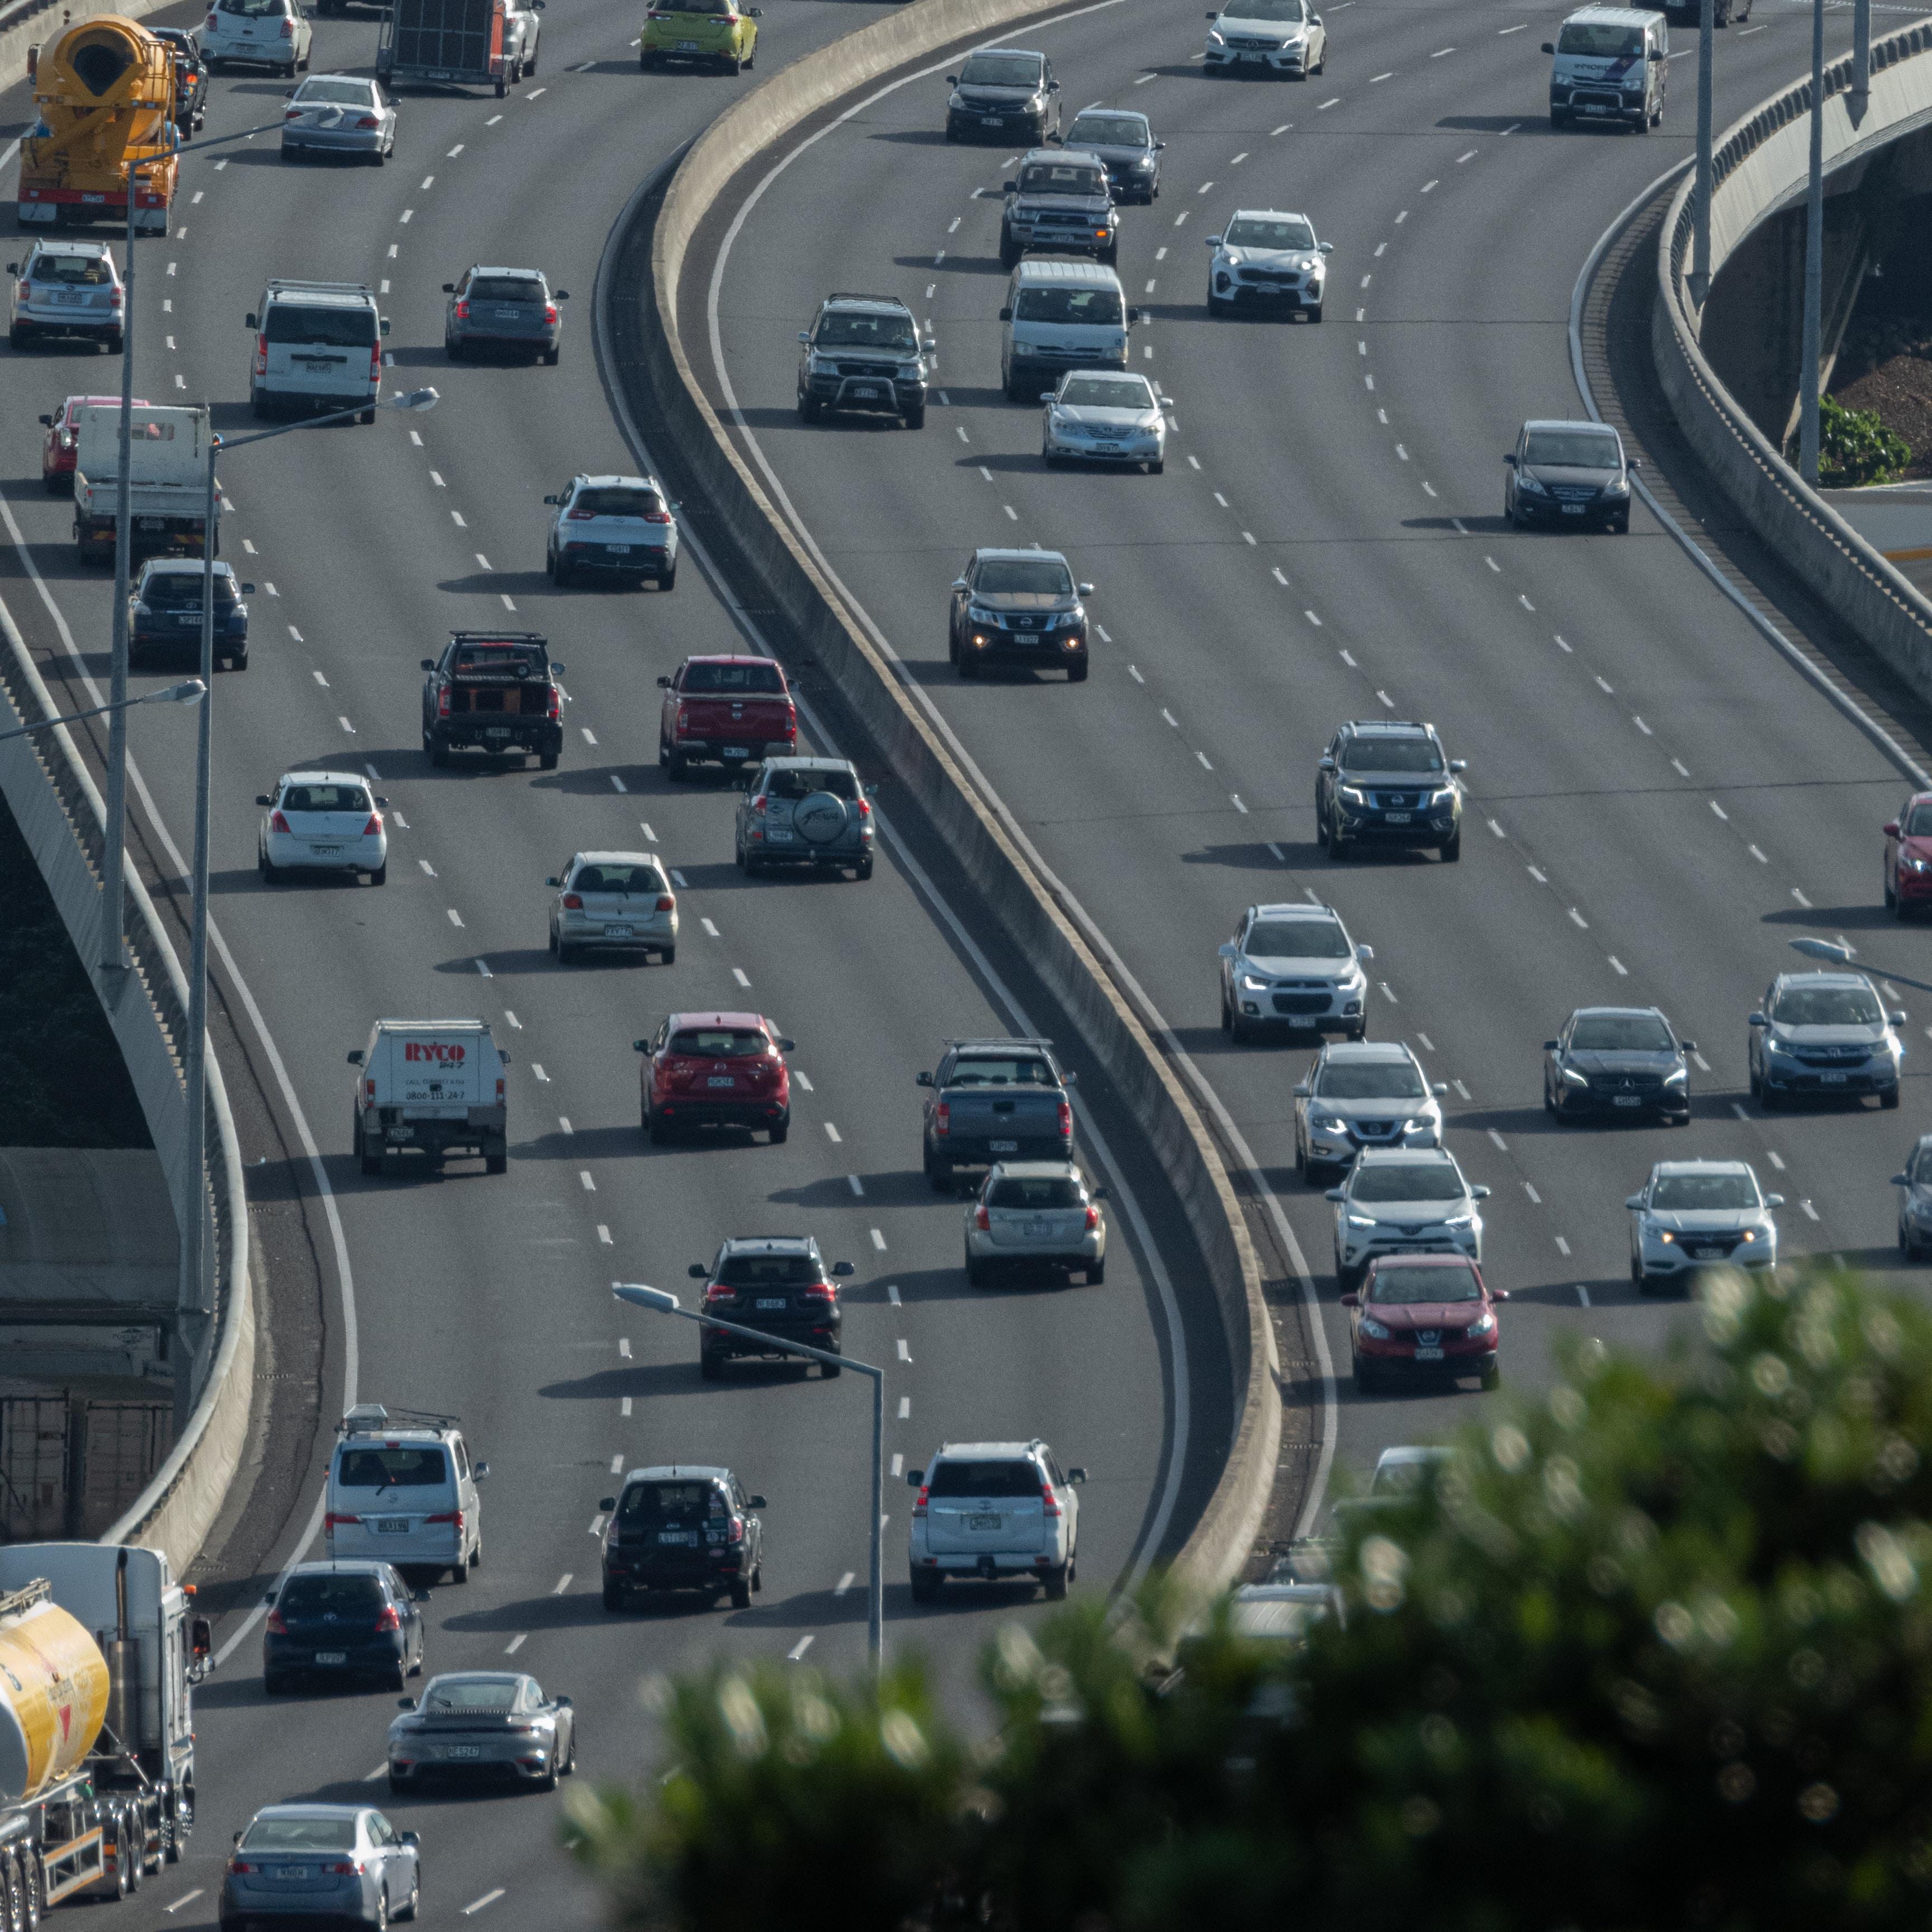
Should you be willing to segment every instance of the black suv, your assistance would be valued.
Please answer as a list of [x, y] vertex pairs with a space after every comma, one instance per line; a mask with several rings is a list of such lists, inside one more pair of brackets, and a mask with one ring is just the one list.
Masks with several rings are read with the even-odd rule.
[[698, 1591], [713, 1599], [728, 1592], [734, 1608], [748, 1608], [752, 1592], [761, 1589], [762, 1522], [756, 1512], [766, 1507], [764, 1496], [747, 1493], [734, 1472], [721, 1466], [673, 1465], [631, 1471], [618, 1496], [602, 1498], [598, 1508], [608, 1514], [602, 1543], [603, 1605], [607, 1610], [622, 1610], [628, 1593], [656, 1590]]
[[1408, 847], [1434, 847], [1448, 863], [1460, 860], [1463, 794], [1456, 776], [1466, 770], [1466, 760], [1447, 759], [1434, 726], [1412, 722], [1371, 720], [1344, 723], [1319, 760], [1316, 797], [1316, 837], [1334, 860], [1346, 858], [1358, 841]]
[[796, 403], [801, 421], [814, 423], [827, 410], [897, 414], [910, 430], [923, 428], [929, 379], [936, 367], [935, 338], [920, 333], [910, 309], [896, 296], [836, 292], [825, 298], [812, 328], [801, 332]]
[[[712, 1262], [691, 1264], [689, 1276], [705, 1281], [704, 1311], [744, 1328], [836, 1355], [842, 1352], [842, 1311], [836, 1282], [855, 1271], [849, 1262], [827, 1267], [814, 1237], [790, 1236], [729, 1239], [724, 1242]], [[718, 1379], [728, 1360], [741, 1357], [770, 1360], [808, 1360], [746, 1336], [703, 1324], [700, 1330], [700, 1364], [704, 1378]], [[827, 1379], [841, 1372], [833, 1364], [821, 1363], [820, 1372]]]
[[394, 1566], [379, 1561], [315, 1562], [297, 1565], [264, 1600], [267, 1607], [263, 1639], [263, 1688], [274, 1695], [296, 1675], [374, 1678], [394, 1689], [423, 1669], [425, 1630], [419, 1605], [428, 1598], [413, 1593]]
[[1672, 1124], [1688, 1124], [1690, 1117], [1687, 1054], [1695, 1051], [1695, 1042], [1678, 1040], [1660, 1009], [1599, 1006], [1578, 1010], [1571, 1015], [1558, 1038], [1544, 1042], [1544, 1104], [1546, 1111], [1560, 1120], [1594, 1112], [1659, 1117]]
[[1119, 233], [1108, 169], [1097, 154], [1070, 148], [1046, 148], [1024, 155], [1018, 176], [1003, 184], [1006, 197], [1000, 230], [1000, 257], [1003, 267], [1012, 268], [1029, 250], [1091, 255], [1104, 265], [1118, 262]]

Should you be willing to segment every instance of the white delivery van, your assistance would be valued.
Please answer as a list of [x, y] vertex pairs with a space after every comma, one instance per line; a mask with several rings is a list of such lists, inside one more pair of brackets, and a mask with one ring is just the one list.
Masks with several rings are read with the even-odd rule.
[[1663, 121], [1667, 82], [1669, 52], [1667, 21], [1660, 11], [1593, 4], [1580, 8], [1564, 19], [1555, 43], [1542, 43], [1542, 51], [1553, 58], [1550, 87], [1550, 116], [1552, 130], [1566, 129], [1579, 119], [1618, 122], [1643, 134]]
[[999, 316], [1001, 324], [1001, 377], [1009, 399], [1034, 403], [1069, 369], [1124, 369], [1128, 366], [1130, 328], [1143, 320], [1142, 310], [1128, 307], [1118, 275], [1112, 268], [1089, 260], [1028, 256], [1014, 268]]
[[348, 1054], [349, 1064], [358, 1068], [354, 1112], [355, 1144], [364, 1174], [377, 1174], [406, 1154], [419, 1154], [438, 1160], [453, 1152], [482, 1156], [490, 1174], [502, 1174], [507, 1166], [506, 1055], [496, 1048], [488, 1022], [476, 1018], [424, 1020], [386, 1019], [376, 1022], [367, 1046]]
[[363, 1404], [351, 1408], [340, 1420], [328, 1478], [324, 1533], [330, 1560], [368, 1559], [388, 1562], [404, 1569], [438, 1573], [447, 1568], [454, 1582], [463, 1583], [482, 1558], [480, 1504], [476, 1484], [488, 1474], [488, 1462], [472, 1464], [456, 1418]]
[[389, 320], [380, 314], [375, 294], [367, 285], [276, 279], [267, 283], [258, 309], [246, 316], [246, 326], [256, 334], [250, 380], [250, 404], [258, 418], [278, 412], [320, 413], [359, 410], [362, 422], [373, 422], [383, 374], [382, 338], [389, 333]]

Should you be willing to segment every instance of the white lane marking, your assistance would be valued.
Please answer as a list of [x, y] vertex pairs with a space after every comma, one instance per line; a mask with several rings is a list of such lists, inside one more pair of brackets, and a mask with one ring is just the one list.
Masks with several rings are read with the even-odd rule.
[[861, 1178], [856, 1174], [847, 1175], [848, 1184], [854, 1197], [863, 1198], [866, 1192]]
[[446, 908], [447, 916], [453, 926], [460, 928], [463, 927], [464, 923], [459, 913], [454, 908]]
[[458, 527], [466, 528], [466, 522], [460, 512], [452, 508], [450, 513], [453, 520]]
[[588, 1534], [594, 1537], [600, 1534], [606, 1521], [604, 1515], [600, 1512], [592, 1519], [588, 1528]]
[[1365, 386], [1372, 393], [1376, 387], [1374, 376], [1371, 374], [1365, 374], [1364, 378]]
[[550, 1077], [541, 1064], [532, 1061], [532, 1072], [535, 1078], [542, 1084], [550, 1084]]
[[1586, 1307], [1592, 1306], [1591, 1300], [1586, 1287], [1580, 1283], [1576, 1285], [1575, 1290], [1580, 1306]]
[[484, 124], [488, 127], [496, 125], [504, 117], [500, 113], [489, 118]]
[[1230, 507], [1228, 499], [1220, 492], [1217, 490], [1213, 493], [1217, 503], [1225, 508]]
[[386, 1760], [368, 1773], [364, 1774], [362, 1781], [367, 1782], [374, 1782], [386, 1776], [388, 1768]]
[[1791, 895], [1801, 907], [1808, 910], [1811, 909], [1812, 903], [1800, 889], [1794, 887], [1791, 891]]
[[1169, 710], [1163, 706], [1161, 714], [1162, 717], [1172, 728], [1179, 729], [1178, 721]]
[[1242, 801], [1238, 794], [1230, 794], [1230, 799], [1238, 812], [1243, 815], [1248, 815], [1248, 808]]
[[896, 1338], [896, 1358], [901, 1361], [910, 1364], [912, 1360], [906, 1340], [902, 1337]]
[[1395, 708], [1393, 699], [1385, 690], [1378, 688], [1376, 693], [1378, 698], [1385, 707], [1392, 710]]
[[1711, 811], [1721, 820], [1728, 821], [1728, 814], [1715, 800], [1708, 801]]
[[419, 859], [418, 862], [420, 867], [427, 877], [434, 878], [437, 876], [433, 867], [427, 860]]
[[1673, 757], [1671, 760], [1673, 766], [1681, 776], [1687, 779], [1690, 776], [1687, 767], [1684, 766], [1681, 760]]
[[505, 1888], [498, 1887], [491, 1890], [462, 1909], [462, 1916], [470, 1916], [482, 1910], [505, 1895]]
[[633, 1414], [633, 1398], [628, 1396], [621, 1398], [620, 1414], [622, 1418], [629, 1418]]
[[1280, 862], [1286, 863], [1286, 856], [1279, 844], [1273, 842], [1268, 842], [1268, 848], [1274, 858]]
[[614, 1246], [614, 1238], [607, 1224], [597, 1224], [596, 1230], [601, 1244]]
[[[709, 917], [700, 916], [700, 924], [707, 935], [715, 938], [720, 937], [718, 929]], [[676, 882], [681, 885], [685, 882], [678, 878]], [[677, 878], [674, 872], [674, 877]]]
[[628, 1337], [620, 1337], [617, 1342], [618, 1352], [622, 1359], [632, 1359], [632, 1352], [630, 1342]]
[[1606, 694], [1614, 694], [1613, 688], [1609, 684], [1600, 674], [1594, 674], [1594, 680], [1600, 689]]
[[[1416, 1037], [1420, 1041], [1424, 1050], [1432, 1053], [1436, 1050], [1426, 1034], [1418, 1030]], [[1465, 1099], [1468, 1097], [1466, 1090], [1462, 1090]]]
[[589, 1192], [597, 1192], [594, 1179], [589, 1170], [580, 1170], [580, 1181], [584, 1190]]
[[1154, 259], [1156, 262], [1164, 260], [1168, 250], [1166, 244], [1156, 249]]
[[868, 1231], [875, 1251], [885, 1252], [886, 1248], [886, 1239], [880, 1228], [874, 1227]]
[[574, 1133], [574, 1128], [568, 1117], [560, 1115], [558, 1118], [559, 1126], [561, 1132], [568, 1136]]
[[1774, 1150], [1767, 1150], [1768, 1156], [1775, 1168], [1780, 1172], [1785, 1171], [1786, 1163], [1781, 1156]]
[[399, 252], [399, 248], [398, 244], [392, 242], [388, 247], [386, 259], [396, 259]]
[[1566, 1239], [1560, 1235], [1554, 1238], [1561, 1253], [1567, 1257], [1570, 1252], [1570, 1248]]
[[1394, 446], [1399, 459], [1406, 462], [1410, 460], [1408, 454], [1402, 444], [1397, 442]]
[[302, 634], [297, 628], [291, 624], [287, 626], [291, 640], [299, 644], [303, 641]]
[[615, 1474], [622, 1473], [624, 1459], [620, 1454], [612, 1456], [610, 1473]]
[[829, 1120], [821, 1123], [830, 1140], [835, 1144], [841, 1143], [842, 1137], [834, 1124]]
[[902, 1420], [910, 1419], [910, 1401], [909, 1396], [902, 1396], [900, 1399], [897, 1416], [897, 1419]]
[[1628, 976], [1628, 970], [1615, 956], [1607, 956], [1610, 964], [1619, 976]]
[[1495, 836], [1500, 839], [1504, 838], [1507, 836], [1504, 829], [1497, 820], [1492, 818], [1486, 820]]
[[1533, 1184], [1526, 1180], [1522, 1184], [1532, 1204], [1540, 1204], [1541, 1198]]
[[490, 571], [492, 567], [486, 555], [479, 552], [472, 554], [481, 568], [486, 572]]
[[627, 793], [628, 788], [622, 778], [614, 772], [608, 775], [611, 784], [614, 790], [621, 794]]
[[[1387, 982], [1378, 982], [1380, 990], [1390, 1004], [1399, 1004], [1400, 1001]], [[1314, 897], [1311, 891], [1310, 898]]]
[[1471, 1102], [1473, 1097], [1461, 1078], [1452, 1077], [1451, 1083], [1460, 1097], [1466, 1102]]
[[1178, 227], [1184, 224], [1187, 218], [1190, 211], [1184, 209], [1176, 214], [1173, 225]]
[[1215, 184], [1211, 179], [1204, 182], [1197, 190], [1197, 196], [1204, 196], [1214, 187]]
[[1141, 75], [1136, 79], [1133, 84], [1136, 86], [1147, 84], [1159, 77], [1155, 73], [1149, 72]]
[[[494, 973], [485, 961], [480, 957], [474, 959], [473, 963], [479, 975], [487, 979], [494, 978]], [[509, 1016], [510, 1023], [514, 1028], [520, 1024], [513, 1016]]]
[[1507, 1144], [1503, 1137], [1498, 1130], [1492, 1128], [1488, 1130], [1489, 1136], [1499, 1151], [1508, 1152]]
[[814, 1090], [813, 1084], [806, 1074], [794, 1069], [792, 1076], [805, 1092], [810, 1093]]
[[1283, 124], [1270, 130], [1270, 138], [1274, 138], [1290, 130], [1293, 124]]
[[[1712, 1070], [1709, 1064], [1700, 1052], [1694, 1050], [1690, 1056], [1701, 1071], [1708, 1073]], [[1774, 1154], [1772, 1158], [1776, 1159]]]
[[1312, 609], [1304, 609], [1304, 616], [1310, 624], [1317, 628], [1322, 628], [1322, 620]]
[[1569, 916], [1574, 924], [1580, 929], [1587, 929], [1588, 923], [1576, 908], [1573, 907], [1568, 909]]
[[1452, 54], [1457, 50], [1454, 46], [1450, 46], [1436, 51], [1430, 56], [1432, 59], [1439, 59]]
[[435, 177], [432, 175], [425, 177], [422, 184], [422, 189], [426, 190], [432, 187]]
[[1242, 164], [1249, 157], [1248, 151], [1244, 151], [1232, 157], [1230, 166]]
[[547, 84], [531, 91], [530, 94], [523, 97], [527, 102], [532, 102], [548, 91]]
[[[171, 1914], [199, 1898], [204, 1895], [204, 1888], [195, 1888], [164, 1909], [166, 1913]], [[383, 1768], [386, 1771], [386, 1763]]]
[[[657, 835], [648, 822], [640, 821], [640, 828], [644, 833], [648, 842], [658, 843]], [[674, 877], [680, 885], [683, 883], [674, 872]]]
[[1432, 191], [1439, 183], [1439, 179], [1432, 179], [1424, 184], [1420, 192], [1425, 194]]
[[1801, 1199], [1798, 1204], [1802, 1210], [1808, 1218], [1814, 1222], [1819, 1222], [1820, 1217], [1809, 1199]]
[[1377, 84], [1394, 76], [1394, 70], [1389, 70], [1371, 77], [1369, 85]]
[[808, 1633], [801, 1637], [787, 1654], [787, 1660], [796, 1663], [800, 1661], [815, 1640], [814, 1634]]
[[[1533, 613], [1537, 608], [1526, 594], [1519, 592], [1518, 602], [1526, 610]], [[1606, 685], [1604, 688], [1609, 689]]]
[[404, 210], [398, 218], [399, 225], [406, 225], [412, 220], [413, 208], [408, 208]]
[[734, 966], [731, 970], [734, 980], [740, 986], [748, 990], [751, 986], [751, 982], [741, 968]]
[[1244, 530], [1242, 533], [1244, 541], [1251, 547], [1258, 547], [1256, 539], [1252, 532]]
[[1546, 876], [1533, 865], [1529, 865], [1526, 868], [1532, 878], [1541, 886], [1547, 884]]
[[583, 736], [587, 745], [595, 746], [598, 742], [592, 731], [587, 727], [580, 727]]
[[1318, 108], [1317, 112], [1324, 111], [1339, 104], [1340, 97], [1334, 97], [1322, 103]]
[[1458, 157], [1456, 164], [1460, 165], [1465, 164], [1469, 160], [1474, 158], [1478, 151], [1471, 150]]
[[1755, 844], [1748, 846], [1748, 849], [1754, 859], [1761, 863], [1768, 863], [1767, 856]]
[[1284, 587], [1289, 587], [1289, 581], [1278, 566], [1271, 568], [1271, 574], [1277, 582]]
[[1750, 1117], [1742, 1104], [1733, 1100], [1730, 1104], [1736, 1117], [1741, 1120], [1748, 1120]]
[[514, 1636], [506, 1646], [505, 1654], [508, 1655], [514, 1655], [526, 1640], [527, 1633], [520, 1633]]
[[464, 144], [459, 142], [448, 151], [446, 158], [454, 158], [459, 155], [464, 150]]
[[1646, 736], [1654, 736], [1652, 730], [1640, 716], [1633, 714], [1633, 722], [1639, 730]]
[[574, 1573], [566, 1572], [562, 1574], [551, 1593], [557, 1597], [565, 1594], [573, 1579]]
[[1573, 648], [1560, 634], [1555, 634], [1553, 640], [1566, 654], [1573, 654]]
[[890, 1304], [896, 1307], [902, 1305], [900, 1290], [897, 1284], [888, 1284], [887, 1292]]

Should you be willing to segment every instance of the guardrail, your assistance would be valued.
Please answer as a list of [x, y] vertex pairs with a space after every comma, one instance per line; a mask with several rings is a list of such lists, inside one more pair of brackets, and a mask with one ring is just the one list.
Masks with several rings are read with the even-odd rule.
[[[1694, 176], [1688, 175], [1672, 198], [1660, 230], [1651, 344], [1660, 383], [1685, 437], [1766, 542], [1826, 606], [1844, 620], [1882, 659], [1922, 692], [1932, 692], [1932, 604], [1803, 480], [1748, 417], [1714, 373], [1700, 346], [1700, 313], [1690, 296], [1688, 265], [1693, 237]], [[1811, 86], [1808, 76], [1726, 130], [1714, 148], [1712, 222], [1712, 274], [1762, 220], [1802, 197], [1808, 176]], [[1932, 122], [1932, 22], [1920, 22], [1871, 46], [1870, 90], [1863, 112], [1852, 118], [1851, 58], [1832, 62], [1824, 72], [1824, 152], [1827, 174]]]
[[[134, 1542], [164, 1551], [176, 1574], [185, 1571], [212, 1523], [245, 1449], [253, 1393], [256, 1340], [245, 1192], [238, 1144], [218, 1060], [208, 1053], [207, 1088], [210, 1171], [196, 1179], [187, 1174], [188, 1111], [181, 1064], [188, 1000], [188, 981], [140, 878], [130, 867], [126, 940], [131, 967], [118, 989], [90, 970], [167, 1175], [178, 1227], [194, 1212], [205, 1216], [203, 1308], [213, 1312], [214, 1343], [185, 1424], [161, 1469], [103, 1541]], [[100, 878], [106, 808], [65, 726], [0, 745], [0, 786], [83, 962], [99, 958], [104, 913]], [[10, 613], [0, 604], [0, 719], [26, 725], [60, 715]], [[191, 1377], [197, 1364], [176, 1359], [176, 1374]]]
[[[788, 66], [719, 116], [677, 166], [650, 235], [649, 290], [626, 298], [624, 326], [613, 350], [610, 278], [599, 273], [599, 350], [614, 355], [619, 392], [640, 385], [646, 406], [626, 412], [661, 425], [723, 523], [762, 592], [802, 639], [878, 744], [898, 783], [928, 815], [968, 878], [1070, 1015], [1089, 1049], [1107, 1066], [1175, 1189], [1200, 1250], [1233, 1369], [1235, 1426], [1220, 1483], [1173, 1566], [1198, 1588], [1220, 1588], [1237, 1575], [1258, 1534], [1276, 1474], [1280, 1433], [1280, 1364], [1254, 1247], [1226, 1165], [1199, 1110], [1156, 1041], [1161, 1029], [1136, 982], [1083, 910], [1040, 862], [1004, 806], [970, 773], [927, 710], [826, 582], [742, 459], [694, 376], [679, 331], [676, 297], [686, 250], [700, 222], [736, 170], [820, 108], [912, 60], [1042, 13], [1038, 0], [917, 0]], [[642, 190], [606, 250], [606, 262], [634, 258], [648, 212]]]

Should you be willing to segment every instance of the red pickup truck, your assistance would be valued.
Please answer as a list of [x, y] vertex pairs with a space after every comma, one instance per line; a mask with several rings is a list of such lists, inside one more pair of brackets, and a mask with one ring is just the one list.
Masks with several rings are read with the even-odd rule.
[[758, 763], [769, 755], [785, 756], [796, 751], [797, 715], [782, 667], [772, 660], [748, 655], [689, 657], [674, 674], [656, 680], [663, 690], [658, 760], [674, 781], [682, 781], [692, 763], [709, 760], [738, 766]]

